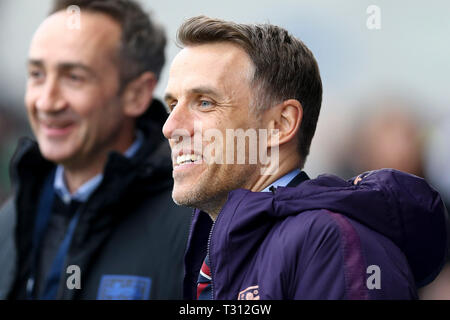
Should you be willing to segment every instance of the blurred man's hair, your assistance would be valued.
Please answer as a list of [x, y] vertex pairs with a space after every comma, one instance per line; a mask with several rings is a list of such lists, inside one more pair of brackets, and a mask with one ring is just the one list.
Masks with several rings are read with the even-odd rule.
[[52, 8], [50, 14], [66, 9], [70, 6], [74, 5], [79, 7], [82, 12], [84, 10], [92, 12], [105, 14], [112, 18], [120, 24], [122, 30], [120, 52], [118, 53], [121, 88], [124, 88], [129, 82], [145, 72], [149, 71], [154, 73], [158, 79], [165, 62], [165, 53], [166, 37], [164, 31], [160, 26], [153, 23], [148, 15], [137, 2], [129, 0], [55, 0]]
[[254, 65], [254, 71], [251, 83], [253, 90], [253, 107], [256, 112], [265, 110], [287, 99], [296, 99], [303, 105], [303, 117], [298, 137], [299, 151], [301, 158], [301, 168], [305, 163], [316, 128], [322, 100], [322, 84], [318, 65], [312, 53], [303, 42], [291, 35], [287, 31], [280, 27], [268, 24], [254, 25], [242, 24], [210, 18], [205, 16], [197, 16], [189, 19], [182, 24], [178, 30], [177, 39], [180, 46], [184, 46], [222, 42], [229, 42], [237, 45], [247, 52]]

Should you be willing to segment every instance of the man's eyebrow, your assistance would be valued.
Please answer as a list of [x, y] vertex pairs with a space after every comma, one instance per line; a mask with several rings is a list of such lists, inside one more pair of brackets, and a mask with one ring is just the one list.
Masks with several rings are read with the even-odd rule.
[[27, 65], [29, 66], [33, 65], [31, 66], [43, 66], [44, 64], [42, 60], [34, 59], [28, 59], [27, 61]]
[[[217, 97], [219, 97], [219, 93], [217, 91], [210, 87], [204, 86], [199, 86], [201, 87], [196, 87], [188, 90], [188, 93], [192, 94], [201, 95], [209, 95]], [[176, 98], [169, 92], [167, 92], [164, 96], [164, 100], [167, 101], [172, 100], [176, 100]]]
[[165, 93], [164, 98], [164, 99], [166, 102], [172, 100], [176, 100], [172, 94], [170, 93]]
[[[189, 95], [190, 94], [197, 95], [209, 95], [213, 97], [214, 98], [220, 98], [220, 94], [217, 91], [210, 87], [206, 86], [199, 86], [188, 90]], [[164, 96], [164, 101], [169, 102], [174, 100], [178, 100], [174, 96], [174, 95], [169, 92], [167, 92]]]
[[[74, 62], [62, 62], [64, 63], [59, 63], [57, 64], [57, 68], [61, 70], [80, 69], [81, 69], [91, 74], [95, 74], [94, 70], [88, 66], [82, 63]], [[39, 59], [29, 59], [28, 61], [28, 65], [30, 66], [34, 66], [41, 67], [45, 65], [43, 61]]]
[[218, 92], [212, 88], [207, 86], [198, 86], [200, 87], [196, 87], [189, 90], [190, 93], [201, 95], [204, 94], [213, 96], [218, 97], [220, 96]]
[[73, 69], [81, 69], [85, 71], [90, 73], [94, 73], [94, 70], [85, 64], [79, 63], [63, 62], [65, 63], [60, 63], [57, 65], [58, 69], [66, 70]]

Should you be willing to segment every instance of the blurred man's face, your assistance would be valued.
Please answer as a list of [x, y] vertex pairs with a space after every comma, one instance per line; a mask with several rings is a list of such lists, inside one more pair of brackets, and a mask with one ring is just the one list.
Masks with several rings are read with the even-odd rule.
[[30, 123], [38, 141], [41, 152], [48, 160], [65, 165], [84, 166], [98, 159], [98, 155], [109, 150], [118, 148], [117, 142], [123, 130], [123, 121], [124, 117], [118, 95], [119, 83], [119, 73], [117, 65], [117, 57], [121, 34], [120, 26], [106, 15], [95, 13], [83, 12], [81, 18], [81, 29], [69, 29], [67, 21], [68, 17], [65, 12], [61, 11], [47, 18], [34, 35], [30, 48], [28, 64], [28, 77], [25, 100]]
[[[163, 133], [169, 140], [172, 150], [174, 186], [173, 199], [179, 204], [201, 208], [208, 208], [208, 203], [225, 199], [229, 191], [238, 188], [250, 188], [258, 172], [256, 165], [237, 164], [236, 161], [225, 161], [226, 154], [231, 144], [235, 146], [234, 140], [226, 139], [226, 130], [257, 128], [259, 124], [254, 114], [249, 108], [252, 96], [250, 85], [253, 67], [250, 59], [245, 51], [230, 43], [214, 43], [186, 47], [175, 58], [171, 67], [166, 93], [166, 101], [172, 112], [164, 125]], [[205, 132], [214, 133], [223, 137], [223, 148], [209, 149], [215, 141], [205, 137]], [[195, 145], [194, 129], [201, 127], [203, 136], [200, 147]], [[223, 164], [211, 160], [211, 155], [217, 156], [221, 152], [223, 156]], [[188, 144], [181, 141], [192, 141]]]

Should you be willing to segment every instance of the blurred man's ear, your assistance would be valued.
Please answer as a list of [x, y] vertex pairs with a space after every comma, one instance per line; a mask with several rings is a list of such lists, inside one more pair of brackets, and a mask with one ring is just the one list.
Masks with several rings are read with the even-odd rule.
[[148, 108], [153, 97], [153, 92], [157, 84], [157, 80], [155, 74], [151, 72], [145, 72], [135, 79], [128, 83], [124, 90], [122, 94], [122, 102], [123, 108], [125, 115], [136, 118], [143, 114]]
[[295, 99], [289, 99], [267, 110], [264, 115], [268, 124], [268, 129], [274, 129], [278, 131], [278, 139], [269, 139], [268, 144], [269, 147], [274, 146], [276, 142], [280, 146], [289, 142], [297, 144], [297, 138], [303, 116], [303, 109], [301, 103]]

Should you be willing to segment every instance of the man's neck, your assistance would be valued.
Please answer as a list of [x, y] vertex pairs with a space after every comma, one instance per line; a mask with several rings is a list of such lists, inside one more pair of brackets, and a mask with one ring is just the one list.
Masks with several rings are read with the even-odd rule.
[[133, 144], [137, 137], [133, 133], [126, 141], [122, 141], [119, 145], [114, 148], [107, 150], [103, 152], [99, 152], [97, 157], [95, 159], [91, 159], [86, 163], [78, 163], [62, 164], [64, 168], [64, 178], [68, 189], [71, 194], [73, 194], [84, 184], [99, 174], [101, 174], [104, 170], [110, 151], [114, 150], [120, 153], [124, 154]]
[[249, 186], [246, 187], [253, 192], [259, 192], [263, 190], [285, 175], [294, 170], [299, 168], [299, 162], [297, 157], [286, 157], [284, 161], [280, 161], [278, 164], [270, 166], [264, 169], [264, 174], [258, 175], [256, 180]]
[[72, 195], [75, 194], [78, 189], [91, 179], [99, 174], [103, 172], [104, 164], [100, 161], [98, 166], [85, 167], [78, 169], [71, 167], [64, 167], [64, 180], [66, 184], [68, 190]]
[[[280, 162], [277, 166], [264, 171], [266, 173], [272, 173], [270, 174], [258, 174], [255, 179], [249, 179], [248, 184], [241, 188], [247, 189], [253, 192], [259, 192], [263, 190], [285, 175], [294, 170], [298, 168], [298, 158], [289, 157], [285, 159], [285, 161]], [[228, 197], [228, 193], [214, 199], [210, 199], [206, 205], [201, 208], [205, 213], [206, 211], [214, 222], [225, 204]]]

